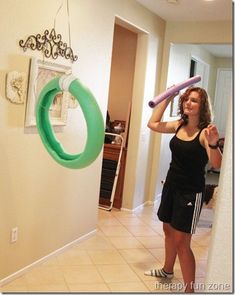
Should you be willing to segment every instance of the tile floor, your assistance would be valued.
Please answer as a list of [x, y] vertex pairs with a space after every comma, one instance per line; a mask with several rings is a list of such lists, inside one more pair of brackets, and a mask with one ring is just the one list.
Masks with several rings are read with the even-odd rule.
[[[153, 206], [147, 206], [133, 213], [114, 209], [110, 212], [99, 209], [98, 225], [96, 235], [80, 243], [63, 253], [34, 268], [26, 274], [0, 288], [0, 292], [100, 292], [104, 293], [119, 292], [141, 292], [148, 293], [153, 292], [160, 293], [171, 292], [177, 292], [182, 286], [182, 276], [178, 260], [176, 261], [175, 270], [175, 278], [169, 282], [160, 281], [155, 278], [149, 277], [144, 275], [144, 271], [152, 268], [161, 267], [164, 260], [164, 241], [162, 229], [162, 225], [156, 215], [157, 205]], [[205, 277], [208, 249], [211, 233], [210, 220], [206, 225], [204, 219], [204, 225], [198, 226], [197, 231], [192, 240], [192, 245], [197, 262], [196, 277], [196, 283], [203, 283]]]

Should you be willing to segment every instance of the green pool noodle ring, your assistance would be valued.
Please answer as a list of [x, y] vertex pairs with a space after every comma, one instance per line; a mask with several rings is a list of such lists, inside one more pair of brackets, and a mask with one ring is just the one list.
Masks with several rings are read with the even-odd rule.
[[[102, 114], [95, 98], [89, 89], [82, 85], [82, 83], [72, 75], [62, 75], [64, 76], [54, 78], [46, 84], [40, 93], [36, 108], [36, 125], [43, 144], [50, 155], [56, 162], [65, 167], [73, 169], [78, 169], [86, 167], [96, 160], [96, 159], [100, 153], [104, 143], [104, 122]], [[56, 94], [62, 91], [69, 91], [78, 102], [85, 118], [87, 129], [87, 137], [85, 146], [83, 152], [78, 154], [71, 154], [66, 152], [61, 144], [57, 139], [51, 125], [49, 114], [49, 110]]]

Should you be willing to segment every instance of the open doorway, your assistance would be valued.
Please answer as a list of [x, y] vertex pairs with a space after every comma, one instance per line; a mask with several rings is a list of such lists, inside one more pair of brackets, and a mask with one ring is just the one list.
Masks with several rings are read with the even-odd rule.
[[189, 78], [194, 77], [192, 76], [200, 75], [201, 77], [201, 81], [198, 82], [197, 85], [205, 89], [208, 89], [209, 75], [209, 64], [205, 62], [196, 56], [194, 56], [192, 55], [190, 63]]
[[[156, 69], [159, 69], [158, 59], [158, 40], [152, 37], [145, 30], [134, 25], [123, 19], [115, 17], [115, 27], [129, 35], [131, 34], [136, 43], [135, 50], [135, 55], [134, 62], [132, 66], [132, 72], [129, 76], [129, 89], [131, 94], [121, 103], [121, 97], [117, 96], [115, 98], [116, 103], [125, 105], [125, 112], [123, 118], [125, 117], [126, 144], [126, 150], [123, 151], [123, 157], [125, 164], [124, 175], [121, 173], [120, 180], [122, 184], [120, 192], [121, 199], [117, 208], [124, 208], [128, 210], [132, 210], [141, 205], [146, 201], [146, 186], [148, 179], [148, 165], [149, 158], [148, 154], [150, 145], [150, 131], [146, 127], [148, 118], [152, 112], [148, 105], [149, 98], [154, 96], [156, 84]], [[117, 57], [117, 67], [120, 67], [120, 54]], [[110, 115], [112, 122], [120, 119], [113, 117], [113, 112]], [[123, 89], [124, 83], [118, 86]], [[117, 191], [119, 191], [119, 187], [117, 184]], [[109, 100], [109, 108], [110, 104], [111, 100]], [[134, 56], [134, 49], [132, 53]]]
[[101, 208], [105, 208], [109, 210], [113, 207], [120, 209], [122, 205], [122, 198], [126, 164], [126, 160], [128, 149], [128, 142], [129, 128], [133, 90], [137, 44], [138, 34], [116, 23], [115, 22], [114, 29], [112, 55], [110, 80], [109, 89], [109, 96], [106, 121], [106, 132], [104, 149], [102, 167], [101, 183], [99, 203]]

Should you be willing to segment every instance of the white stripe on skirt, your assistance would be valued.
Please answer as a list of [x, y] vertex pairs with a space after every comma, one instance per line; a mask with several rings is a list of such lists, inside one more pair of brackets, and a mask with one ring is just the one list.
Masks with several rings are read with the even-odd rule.
[[192, 222], [191, 226], [191, 230], [190, 232], [191, 234], [195, 233], [197, 223], [199, 219], [200, 212], [202, 199], [202, 193], [196, 193], [196, 197], [194, 210]]

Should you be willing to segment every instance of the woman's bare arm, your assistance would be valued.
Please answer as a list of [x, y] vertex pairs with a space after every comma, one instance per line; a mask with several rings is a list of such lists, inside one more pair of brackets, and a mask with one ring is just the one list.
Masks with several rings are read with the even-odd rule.
[[170, 102], [176, 95], [174, 95], [164, 100], [156, 106], [150, 118], [147, 126], [152, 130], [161, 133], [174, 133], [178, 126], [179, 126], [180, 122], [179, 120], [175, 121], [171, 121], [163, 122], [161, 120], [165, 110]]
[[216, 146], [217, 143], [219, 139], [219, 134], [217, 129], [215, 125], [211, 124], [204, 130], [203, 137], [203, 139], [204, 145], [206, 149], [209, 160], [213, 168], [220, 168], [221, 166], [222, 158], [222, 154], [219, 148], [219, 147], [214, 149], [209, 147], [209, 145]]

